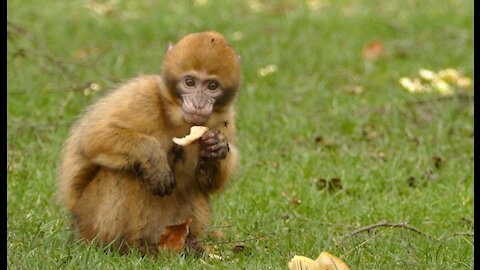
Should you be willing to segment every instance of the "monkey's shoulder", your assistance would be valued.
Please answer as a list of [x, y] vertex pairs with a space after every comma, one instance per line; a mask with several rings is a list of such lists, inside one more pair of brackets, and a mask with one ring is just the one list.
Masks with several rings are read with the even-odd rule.
[[86, 108], [85, 112], [78, 122], [89, 123], [89, 126], [103, 126], [112, 122], [119, 123], [123, 123], [126, 127], [135, 128], [142, 128], [144, 126], [151, 127], [153, 122], [157, 119], [160, 113], [159, 101], [160, 97], [158, 91], [158, 85], [161, 79], [158, 75], [141, 75], [126, 81], [110, 91], [98, 100]]

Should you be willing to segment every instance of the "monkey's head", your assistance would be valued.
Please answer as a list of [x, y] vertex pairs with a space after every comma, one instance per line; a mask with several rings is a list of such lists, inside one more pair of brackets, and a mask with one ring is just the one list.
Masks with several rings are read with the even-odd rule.
[[235, 97], [239, 87], [240, 81], [240, 67], [239, 58], [235, 51], [227, 42], [221, 34], [214, 32], [203, 32], [191, 34], [186, 36], [173, 46], [169, 47], [164, 60], [161, 75], [171, 95], [180, 106], [183, 120], [188, 123], [194, 125], [202, 125], [206, 123], [212, 114], [219, 112], [228, 107]]

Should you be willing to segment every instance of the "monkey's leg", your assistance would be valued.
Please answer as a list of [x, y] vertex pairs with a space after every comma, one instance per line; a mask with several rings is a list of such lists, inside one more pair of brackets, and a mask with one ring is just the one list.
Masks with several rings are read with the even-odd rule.
[[172, 193], [176, 183], [172, 171], [168, 164], [167, 155], [166, 151], [155, 138], [132, 130], [121, 127], [115, 124], [111, 124], [101, 130], [96, 130], [88, 140], [88, 143], [83, 143], [82, 153], [92, 162], [111, 169], [128, 170], [139, 172], [148, 189], [155, 194], [163, 196]]

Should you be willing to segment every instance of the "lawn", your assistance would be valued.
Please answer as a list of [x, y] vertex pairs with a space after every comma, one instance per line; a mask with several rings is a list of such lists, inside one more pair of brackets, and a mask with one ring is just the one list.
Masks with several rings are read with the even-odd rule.
[[[31, 1], [7, 0], [7, 269], [288, 269], [287, 263], [295, 254], [315, 258], [323, 250], [342, 258], [352, 269], [474, 269], [474, 85], [464, 88], [453, 86], [453, 94], [407, 92], [399, 83], [401, 77], [417, 78], [420, 68], [435, 71], [451, 68], [474, 80], [474, 0], [422, 1], [345, 0], [203, 1]], [[214, 29], [224, 34], [242, 57], [242, 84], [236, 105], [239, 142], [241, 157], [239, 169], [223, 193], [212, 198], [213, 216], [212, 225], [202, 239], [210, 253], [197, 258], [184, 254], [163, 256], [159, 259], [143, 258], [135, 253], [122, 256], [78, 243], [72, 238], [69, 215], [58, 201], [56, 191], [56, 170], [60, 150], [69, 128], [87, 106], [123, 81], [138, 75], [158, 72], [169, 41], [176, 41], [187, 33]]]

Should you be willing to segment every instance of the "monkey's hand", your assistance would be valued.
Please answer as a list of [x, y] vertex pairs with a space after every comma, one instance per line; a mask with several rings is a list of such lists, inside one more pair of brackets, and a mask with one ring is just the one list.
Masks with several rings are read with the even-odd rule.
[[217, 130], [218, 131], [208, 131], [199, 139], [200, 147], [200, 159], [197, 165], [196, 176], [202, 188], [207, 192], [217, 189], [220, 184], [219, 179], [220, 161], [226, 158], [229, 151], [228, 141], [223, 133]]
[[208, 131], [200, 138], [199, 142], [201, 147], [200, 150], [200, 156], [204, 158], [211, 159], [220, 160], [225, 159], [229, 151], [229, 147], [227, 139], [221, 131], [217, 130], [215, 131]]
[[165, 196], [171, 194], [176, 185], [176, 181], [173, 173], [165, 160], [164, 163], [163, 161], [151, 158], [143, 164], [139, 168], [146, 186], [153, 194], [161, 196]]

